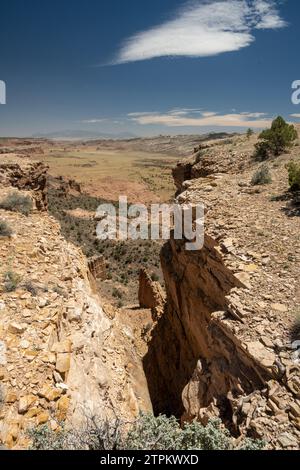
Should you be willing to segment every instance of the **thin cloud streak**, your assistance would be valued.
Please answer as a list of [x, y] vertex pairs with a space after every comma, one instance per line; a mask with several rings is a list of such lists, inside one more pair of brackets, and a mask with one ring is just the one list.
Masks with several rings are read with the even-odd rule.
[[107, 121], [107, 119], [103, 118], [101, 119], [88, 119], [80, 121], [81, 123], [88, 124], [92, 124], [101, 123]]
[[212, 56], [227, 52], [237, 51], [250, 45], [255, 41], [253, 30], [262, 30], [283, 28], [287, 24], [280, 16], [275, 0], [234, 0], [202, 1], [198, 0], [193, 2], [188, 2], [176, 13], [172, 19], [150, 29], [136, 34], [125, 41], [112, 64], [119, 64], [136, 61], [146, 60], [158, 57], [169, 56], [201, 57]]
[[128, 115], [129, 119], [141, 125], [161, 125], [169, 127], [241, 127], [264, 128], [270, 126], [272, 119], [267, 117], [265, 113], [243, 113], [219, 114], [212, 112], [206, 111], [201, 113], [201, 116], [192, 115], [188, 116], [177, 114], [172, 114], [172, 112], [162, 114], [164, 113], [132, 113]]

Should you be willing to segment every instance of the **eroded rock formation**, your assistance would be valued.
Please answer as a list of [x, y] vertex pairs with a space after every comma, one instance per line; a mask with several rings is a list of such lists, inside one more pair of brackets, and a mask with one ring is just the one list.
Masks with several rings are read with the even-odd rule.
[[39, 162], [32, 162], [26, 158], [18, 157], [14, 155], [6, 155], [6, 158], [2, 155], [0, 165], [0, 184], [3, 186], [17, 188], [21, 190], [30, 190], [36, 204], [37, 209], [41, 211], [47, 210], [47, 173], [48, 167]]
[[151, 309], [153, 320], [156, 321], [161, 317], [164, 311], [165, 305], [165, 294], [159, 282], [152, 280], [147, 270], [143, 268], [140, 270], [139, 283], [139, 290], [138, 294], [140, 307], [142, 308]]
[[[129, 321], [124, 325], [122, 316], [110, 306], [106, 306], [91, 288], [87, 261], [80, 250], [68, 242], [61, 236], [59, 224], [45, 212], [33, 211], [27, 217], [19, 213], [0, 209], [0, 218], [8, 224], [13, 233], [11, 237], [0, 237], [0, 399], [0, 442], [6, 446], [15, 449], [28, 447], [29, 439], [26, 433], [28, 428], [47, 423], [55, 431], [60, 422], [66, 421], [76, 427], [93, 416], [104, 418], [118, 417], [127, 421], [133, 419], [139, 411], [152, 409], [145, 381], [142, 364], [136, 343], [136, 338], [143, 327], [141, 319], [135, 327], [136, 337]], [[20, 194], [28, 194], [38, 199], [38, 184], [32, 185], [31, 170], [41, 168], [32, 164], [27, 159], [14, 157], [13, 167], [3, 158], [1, 168], [0, 199], [11, 191], [10, 181]], [[6, 285], [7, 279], [12, 279], [13, 286]]]
[[[285, 242], [287, 235], [293, 240], [294, 253], [300, 253], [296, 234], [299, 229], [299, 219], [287, 219], [280, 205], [271, 201], [267, 190], [255, 192], [248, 191], [254, 164], [247, 159], [243, 170], [235, 173], [230, 159], [226, 168], [226, 159], [215, 165], [216, 154], [208, 166], [207, 155], [202, 159], [196, 154], [194, 164], [190, 161], [177, 167], [174, 174], [179, 193], [178, 203], [204, 203], [207, 208], [205, 245], [199, 252], [186, 251], [184, 241], [172, 240], [165, 245], [161, 254], [161, 259], [167, 293], [167, 307], [153, 331], [148, 353], [143, 360], [154, 411], [175, 414], [183, 420], [197, 419], [206, 424], [209, 417], [218, 416], [236, 436], [245, 435], [265, 439], [269, 448], [298, 448], [300, 435], [300, 372], [298, 342], [292, 344], [289, 333], [298, 299], [297, 286], [297, 263], [283, 273], [281, 267], [289, 252], [289, 247]], [[285, 188], [279, 169], [275, 189]], [[207, 179], [202, 170], [210, 166], [214, 169]], [[264, 226], [266, 238], [256, 234]], [[225, 174], [219, 174], [220, 164]], [[275, 227], [277, 236], [272, 236]]]
[[173, 176], [175, 184], [179, 192], [183, 190], [183, 183], [192, 180], [200, 178], [205, 178], [211, 175], [221, 173], [235, 173], [240, 172], [245, 168], [249, 167], [250, 163], [250, 154], [245, 151], [232, 150], [228, 144], [228, 146], [224, 145], [224, 140], [222, 140], [204, 145], [200, 145], [195, 151], [193, 156], [186, 158], [179, 162], [173, 170]]
[[88, 263], [88, 267], [90, 272], [96, 281], [98, 279], [102, 280], [106, 279], [107, 273], [106, 274], [106, 269], [107, 263], [105, 259], [102, 255], [98, 256], [94, 256], [93, 258], [89, 258]]

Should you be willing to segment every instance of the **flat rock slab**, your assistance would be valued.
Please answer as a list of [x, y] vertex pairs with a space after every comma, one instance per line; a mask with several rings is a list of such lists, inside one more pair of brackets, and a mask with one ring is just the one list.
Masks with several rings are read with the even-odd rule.
[[275, 354], [268, 350], [261, 342], [257, 341], [254, 341], [246, 344], [249, 354], [253, 357], [265, 367], [267, 368], [271, 368], [272, 367], [274, 363], [276, 358]]

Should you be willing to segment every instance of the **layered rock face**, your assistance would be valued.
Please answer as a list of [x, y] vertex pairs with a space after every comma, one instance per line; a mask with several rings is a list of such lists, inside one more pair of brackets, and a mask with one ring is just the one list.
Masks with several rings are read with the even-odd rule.
[[40, 162], [32, 162], [24, 157], [19, 157], [13, 154], [8, 155], [4, 155], [1, 157], [0, 170], [0, 184], [5, 187], [14, 187], [23, 190], [30, 190], [35, 201], [37, 209], [41, 211], [47, 210], [47, 166]]
[[[184, 241], [172, 240], [165, 245], [160, 254], [167, 292], [167, 308], [155, 327], [144, 363], [154, 410], [157, 414], [166, 411], [185, 420], [198, 419], [205, 424], [210, 417], [219, 416], [236, 436], [245, 435], [265, 439], [269, 448], [298, 448], [300, 436], [300, 391], [299, 342], [292, 340], [289, 333], [293, 320], [293, 312], [298, 304], [297, 276], [300, 250], [298, 237], [299, 219], [287, 218], [280, 203], [270, 200], [269, 191], [285, 191], [280, 167], [274, 175], [273, 188], [253, 192], [249, 183], [255, 164], [249, 167], [235, 174], [230, 164], [228, 173], [211, 175], [207, 178], [200, 177], [184, 182], [185, 174], [191, 174], [192, 162], [178, 166], [175, 174], [181, 173], [181, 179], [177, 180], [179, 204], [204, 202], [207, 208], [205, 245], [199, 252], [186, 251]], [[287, 237], [293, 245], [294, 263], [284, 272], [281, 267], [287, 258], [291, 259]], [[207, 165], [196, 156], [198, 166]], [[264, 226], [265, 236], [258, 235]], [[225, 169], [226, 161], [221, 163]]]
[[[13, 233], [11, 237], [0, 237], [0, 390], [1, 394], [0, 413], [0, 441], [9, 448], [25, 448], [30, 444], [26, 429], [47, 423], [54, 431], [63, 420], [78, 427], [94, 416], [105, 419], [117, 416], [125, 421], [132, 420], [140, 410], [151, 410], [151, 402], [145, 390], [142, 364], [136, 347], [134, 333], [129, 324], [124, 325], [122, 315], [110, 306], [103, 303], [92, 289], [89, 279], [90, 274], [86, 260], [81, 251], [61, 237], [59, 224], [45, 212], [35, 210], [27, 217], [19, 213], [0, 209], [0, 218], [8, 224]], [[35, 181], [36, 172], [29, 172], [31, 164], [27, 159], [15, 157], [14, 166], [2, 164], [2, 178], [0, 186], [0, 200], [13, 190], [9, 184], [13, 175], [13, 188], [23, 187], [16, 175], [22, 180], [32, 175]], [[14, 189], [39, 201], [37, 188], [31, 189], [32, 183], [28, 180], [27, 191]]]
[[101, 261], [94, 260], [89, 266], [81, 251], [62, 238], [58, 224], [46, 211], [46, 171], [43, 166], [13, 154], [1, 155], [0, 176], [0, 200], [12, 191], [30, 195], [36, 202], [34, 211], [27, 217], [18, 213], [0, 209], [0, 218], [12, 228], [12, 237], [0, 236], [0, 442], [12, 449], [29, 447], [27, 429], [46, 423], [55, 431], [61, 421], [79, 427], [89, 417], [112, 418], [116, 416], [129, 422], [141, 410], [173, 414], [184, 421], [196, 418], [205, 424], [210, 417], [219, 416], [235, 436], [245, 435], [265, 439], [269, 449], [296, 449], [300, 445], [300, 343], [290, 334], [295, 312], [299, 307], [300, 218], [286, 216], [294, 213], [287, 200], [271, 198], [271, 194], [285, 195], [287, 182], [285, 166], [288, 156], [284, 156], [272, 170], [274, 182], [266, 188], [252, 188], [249, 182], [256, 167], [251, 161], [250, 153], [222, 148], [218, 154], [214, 145], [177, 167], [175, 174], [179, 203], [206, 203], [206, 235], [203, 249], [196, 252], [186, 251], [184, 241], [170, 240], [162, 250], [161, 259], [167, 293], [167, 300], [158, 283], [152, 281], [147, 272], [141, 270], [139, 299], [142, 309], [116, 309], [100, 300], [94, 288], [93, 278], [101, 274]]
[[143, 268], [140, 272], [139, 281], [139, 290], [138, 294], [140, 307], [142, 308], [151, 309], [152, 317], [155, 322], [162, 316], [165, 306], [165, 294], [159, 282], [152, 280], [147, 270]]
[[224, 145], [224, 140], [219, 141], [199, 145], [199, 147], [194, 149], [194, 155], [190, 157], [186, 158], [179, 162], [173, 170], [173, 176], [175, 184], [180, 193], [182, 190], [184, 182], [200, 178], [204, 178], [214, 174], [231, 172], [232, 173], [240, 171], [249, 165], [250, 155], [246, 150], [242, 149], [242, 151], [232, 150], [229, 145]]
[[106, 264], [107, 264], [104, 257], [102, 256], [95, 256], [97, 257], [90, 258], [88, 261], [88, 265], [90, 273], [91, 273], [95, 280], [100, 279], [105, 280], [107, 275], [106, 270]]

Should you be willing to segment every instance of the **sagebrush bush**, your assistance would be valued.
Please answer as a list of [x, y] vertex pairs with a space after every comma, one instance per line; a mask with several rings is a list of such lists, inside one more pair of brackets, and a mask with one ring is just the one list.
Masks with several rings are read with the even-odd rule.
[[292, 191], [296, 191], [300, 190], [300, 162], [291, 161], [287, 166], [288, 171], [289, 183], [290, 187]]
[[264, 441], [256, 439], [246, 438], [245, 438], [240, 445], [235, 448], [236, 450], [249, 451], [253, 451], [262, 450], [264, 449], [266, 445]]
[[12, 230], [8, 224], [5, 221], [1, 220], [0, 221], [0, 237], [8, 237], [12, 235]]
[[156, 417], [152, 415], [141, 414], [141, 415], [127, 435], [126, 448], [130, 450], [170, 450], [174, 449], [179, 450], [224, 450], [232, 448], [231, 438], [229, 432], [225, 429], [221, 429], [221, 420], [211, 420], [206, 427], [197, 422], [193, 422], [185, 425], [183, 430], [174, 416], [169, 418], [163, 415]]
[[59, 431], [55, 432], [50, 429], [48, 425], [41, 425], [41, 426], [34, 428], [28, 430], [28, 435], [32, 441], [30, 449], [35, 450], [64, 450], [69, 449], [67, 442], [68, 433], [66, 433], [63, 429]]
[[256, 185], [261, 185], [270, 184], [272, 181], [272, 179], [270, 171], [268, 166], [264, 164], [254, 173], [252, 178], [251, 183], [253, 186]]
[[259, 136], [260, 142], [255, 145], [256, 151], [255, 156], [258, 160], [262, 161], [266, 159], [271, 155], [278, 156], [284, 152], [288, 148], [292, 146], [293, 142], [297, 139], [298, 135], [296, 129], [292, 124], [288, 124], [280, 115], [272, 123], [271, 128], [263, 131]]
[[6, 272], [5, 272], [3, 277], [4, 289], [5, 292], [12, 292], [16, 290], [21, 281], [21, 277], [18, 274], [11, 270], [10, 270]]
[[181, 430], [178, 422], [174, 416], [169, 418], [163, 415], [156, 417], [150, 414], [143, 414], [137, 419], [128, 433], [125, 443], [125, 448], [129, 450], [166, 450], [179, 449], [181, 442]]
[[28, 216], [30, 212], [31, 212], [33, 208], [33, 204], [31, 198], [28, 196], [24, 196], [16, 192], [9, 194], [5, 199], [0, 202], [0, 208], [16, 212], [19, 212], [23, 214]]
[[167, 417], [163, 415], [156, 417], [150, 414], [141, 414], [129, 431], [125, 443], [125, 448], [129, 450], [229, 450], [249, 450], [262, 449], [265, 445], [263, 442], [250, 439], [245, 439], [237, 448], [228, 430], [224, 428], [220, 419], [211, 419], [206, 427], [198, 422], [186, 423], [182, 429], [175, 417]]
[[115, 288], [113, 288], [112, 295], [114, 297], [118, 299], [122, 299], [123, 294], [122, 293], [119, 289]]
[[220, 419], [210, 420], [206, 427], [197, 422], [187, 423], [182, 429], [175, 417], [169, 417], [162, 415], [156, 417], [151, 414], [142, 413], [132, 425], [128, 432], [124, 432], [124, 424], [117, 420], [111, 421], [105, 420], [89, 419], [86, 426], [79, 431], [72, 430], [68, 431], [63, 428], [57, 432], [51, 431], [47, 425], [32, 429], [28, 432], [32, 440], [31, 448], [37, 450], [62, 450], [66, 449], [89, 450], [257, 450], [261, 449], [266, 445], [261, 441], [245, 438], [237, 447], [228, 430], [224, 429]]
[[31, 449], [34, 450], [106, 450], [115, 450], [122, 449], [122, 436], [121, 438], [122, 427], [118, 419], [112, 421], [99, 419], [95, 417], [86, 418], [86, 423], [81, 426], [83, 427], [79, 430], [74, 429], [66, 430], [62, 423], [59, 430], [55, 432], [51, 430], [47, 424], [28, 430], [28, 434], [31, 439]]

